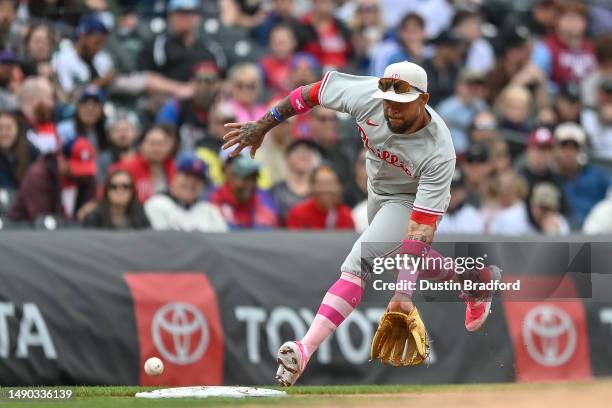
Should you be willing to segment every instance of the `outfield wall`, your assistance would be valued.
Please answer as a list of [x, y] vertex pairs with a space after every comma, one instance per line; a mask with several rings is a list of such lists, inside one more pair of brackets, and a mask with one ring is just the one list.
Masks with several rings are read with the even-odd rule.
[[[132, 384], [155, 385], [232, 384], [273, 384], [276, 350], [283, 341], [304, 335], [325, 291], [338, 277], [338, 268], [357, 236], [350, 233], [256, 233], [208, 234], [168, 232], [105, 232], [71, 231], [46, 232], [14, 231], [0, 233], [0, 385], [33, 384]], [[419, 293], [417, 303], [433, 343], [429, 364], [414, 368], [394, 368], [368, 361], [370, 341], [390, 294], [368, 290], [360, 307], [319, 350], [302, 378], [301, 384], [396, 383], [476, 383], [586, 378], [612, 375], [612, 274], [607, 266], [612, 257], [612, 237], [598, 238], [598, 242], [584, 247], [585, 237], [573, 236], [567, 250], [570, 267], [547, 273], [546, 280], [555, 274], [555, 295], [550, 299], [497, 297], [487, 326], [475, 333], [468, 333], [463, 325], [464, 307], [454, 295], [443, 300]], [[160, 377], [147, 377], [141, 368], [145, 359], [157, 355], [166, 362], [166, 372]], [[519, 271], [513, 266], [505, 272], [520, 277], [527, 286], [540, 279], [541, 266]], [[512, 258], [517, 261], [531, 257], [520, 247]], [[463, 241], [468, 237], [441, 237], [447, 243]], [[526, 246], [540, 253], [538, 238]], [[577, 251], [583, 256], [576, 267]]]

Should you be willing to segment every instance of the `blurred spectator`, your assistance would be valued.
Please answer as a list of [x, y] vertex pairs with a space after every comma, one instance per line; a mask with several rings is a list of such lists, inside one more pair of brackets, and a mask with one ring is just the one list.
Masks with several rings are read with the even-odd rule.
[[601, 169], [589, 164], [585, 153], [586, 135], [584, 131], [578, 124], [569, 122], [561, 124], [556, 128], [554, 134], [557, 144], [554, 152], [555, 170], [562, 180], [562, 188], [568, 203], [571, 216], [570, 223], [578, 227], [582, 225], [585, 218], [594, 205], [605, 197], [610, 181], [607, 175]]
[[489, 71], [493, 66], [495, 62], [495, 57], [493, 48], [489, 42], [481, 36], [482, 16], [478, 11], [464, 10], [459, 10], [453, 18], [452, 25], [453, 33], [467, 43], [464, 67], [466, 69], [482, 73]]
[[16, 21], [17, 14], [16, 13], [17, 2], [14, 0], [0, 0], [0, 43], [2, 48], [18, 53], [22, 50], [24, 42], [21, 28]]
[[85, 215], [81, 225], [86, 228], [113, 229], [117, 230], [134, 229], [143, 229], [150, 228], [150, 223], [144, 211], [143, 207], [138, 200], [134, 184], [129, 172], [121, 169], [117, 169], [109, 173], [103, 187], [103, 197], [92, 211]]
[[455, 86], [455, 94], [444, 100], [436, 107], [436, 111], [442, 116], [450, 130], [455, 150], [458, 154], [462, 154], [467, 148], [469, 144], [467, 129], [472, 122], [474, 117], [477, 113], [489, 109], [484, 99], [486, 91], [484, 87], [484, 75], [477, 72], [464, 70], [460, 74]]
[[12, 111], [16, 109], [18, 104], [14, 90], [15, 86], [14, 81], [14, 72], [18, 65], [18, 60], [15, 54], [10, 51], [2, 51], [0, 54], [0, 110], [8, 111]]
[[367, 149], [362, 148], [355, 162], [354, 169], [354, 178], [345, 184], [344, 193], [344, 202], [351, 207], [353, 207], [367, 198], [367, 184], [366, 161]]
[[117, 163], [111, 167], [111, 171], [116, 168], [122, 168], [128, 171], [133, 178], [139, 201], [143, 203], [154, 194], [166, 191], [174, 176], [176, 170], [174, 162], [173, 153], [176, 149], [176, 140], [173, 134], [173, 129], [163, 125], [156, 125], [149, 129], [144, 135], [141, 141], [138, 154], [134, 157]]
[[83, 10], [83, 0], [28, 0], [27, 4], [29, 17], [36, 19], [45, 19], [56, 22], [58, 24], [73, 26], [77, 24]]
[[80, 21], [75, 31], [76, 42], [62, 41], [58, 50], [53, 56], [52, 61], [53, 70], [66, 97], [71, 100], [77, 95], [80, 88], [87, 84], [91, 83], [100, 87], [106, 87], [115, 77], [113, 62], [109, 54], [103, 50], [106, 45], [108, 30], [104, 24], [95, 16], [85, 16]]
[[500, 175], [507, 172], [512, 172], [514, 171], [511, 157], [509, 153], [508, 143], [501, 139], [497, 139], [489, 143], [490, 153], [491, 153], [492, 175]]
[[465, 176], [465, 182], [468, 192], [467, 202], [478, 208], [480, 205], [485, 184], [492, 171], [492, 167], [489, 160], [490, 154], [489, 149], [486, 144], [476, 143], [469, 146], [466, 152], [464, 161], [460, 164]]
[[22, 66], [25, 76], [43, 76], [51, 80], [53, 77], [53, 70], [51, 66], [51, 60], [55, 45], [55, 37], [51, 27], [44, 23], [38, 23], [31, 26], [25, 38], [25, 57]]
[[597, 203], [588, 214], [583, 225], [582, 232], [586, 234], [612, 234], [612, 190], [609, 191], [605, 199]]
[[264, 76], [265, 85], [272, 93], [287, 93], [291, 91], [290, 76], [291, 59], [296, 49], [297, 43], [294, 33], [290, 26], [284, 24], [280, 24], [272, 28], [269, 39], [269, 53], [260, 60], [259, 64]]
[[[386, 66], [393, 63], [400, 62], [405, 60], [420, 64], [430, 55], [426, 55], [425, 39], [426, 41], [425, 24], [424, 20], [418, 13], [409, 13], [403, 17], [398, 28], [398, 47], [396, 51], [389, 56], [383, 64]], [[431, 81], [432, 85], [435, 82]]]
[[[23, 123], [26, 129], [26, 135], [29, 141], [33, 143], [38, 150], [55, 150], [59, 139], [56, 133], [55, 125], [53, 121], [53, 115], [55, 106], [53, 85], [45, 77], [28, 77], [22, 84], [19, 90], [18, 99], [20, 113], [23, 119]], [[46, 147], [47, 143], [51, 146]]]
[[525, 26], [519, 25], [502, 31], [499, 36], [498, 46], [500, 55], [494, 67], [487, 75], [488, 103], [493, 104], [501, 92], [509, 85], [516, 85], [525, 87], [533, 93], [537, 106], [542, 107], [548, 106], [548, 95], [546, 74], [535, 64], [530, 61], [532, 46], [530, 39], [530, 32]]
[[30, 166], [23, 179], [14, 204], [9, 213], [9, 217], [16, 221], [34, 221], [41, 215], [57, 215], [63, 217], [71, 218], [78, 213], [82, 206], [91, 201], [95, 196], [96, 185], [95, 181], [96, 167], [94, 148], [86, 138], [80, 137], [63, 146], [60, 151], [60, 145], [56, 138], [49, 137], [47, 143], [41, 146], [41, 156]]
[[532, 195], [529, 201], [529, 217], [532, 224], [537, 232], [547, 235], [566, 235], [570, 233], [570, 229], [566, 220], [560, 212], [561, 198], [561, 193], [557, 186], [553, 184], [545, 182], [540, 182], [534, 186]]
[[[224, 124], [236, 122], [236, 117], [231, 105], [226, 102], [221, 102], [213, 105], [209, 114], [207, 137], [199, 141], [195, 149], [197, 156], [205, 162], [208, 168], [208, 180], [215, 186], [219, 186], [223, 183], [224, 179], [222, 164], [219, 154], [223, 143], [223, 137], [227, 131]], [[264, 145], [266, 140], [270, 138], [271, 134], [264, 139]]]
[[570, 122], [579, 122], [580, 120], [581, 107], [580, 98], [580, 88], [578, 84], [574, 83], [567, 83], [561, 87], [557, 96], [554, 101], [554, 109], [557, 123]]
[[445, 0], [421, 0], [417, 2], [407, 1], [398, 2], [397, 0], [381, 0], [381, 5], [383, 10], [383, 14], [387, 27], [393, 27], [398, 26], [402, 17], [411, 12], [417, 13], [424, 18], [427, 37], [432, 38], [436, 37], [441, 32], [448, 28], [455, 12], [453, 4]]
[[546, 183], [556, 185], [560, 190], [561, 186], [560, 178], [551, 170], [553, 159], [553, 147], [555, 143], [553, 135], [550, 129], [545, 127], [539, 127], [530, 134], [525, 156], [525, 160], [518, 162], [516, 167], [518, 172], [527, 182], [529, 191], [528, 200], [530, 199], [534, 186], [539, 183]]
[[558, 15], [558, 0], [536, 0], [527, 21], [528, 26], [533, 33], [539, 37], [545, 37], [553, 33]]
[[178, 158], [176, 162], [177, 173], [171, 183], [167, 192], [157, 194], [148, 199], [145, 204], [145, 210], [154, 230], [173, 230], [211, 232], [224, 232], [228, 229], [226, 223], [217, 207], [201, 199], [207, 180], [207, 168], [205, 163], [196, 156], [190, 153], [185, 153]]
[[238, 121], [240, 122], [257, 120], [267, 112], [266, 106], [258, 103], [258, 99], [262, 91], [262, 80], [260, 72], [256, 65], [250, 63], [236, 64], [230, 71], [229, 76], [232, 97], [230, 101]]
[[140, 133], [138, 119], [134, 113], [125, 112], [118, 115], [108, 127], [109, 148], [104, 151], [98, 153], [98, 165], [99, 171], [98, 176], [98, 180], [104, 181], [109, 168], [115, 163], [122, 161], [128, 161], [132, 159], [136, 156], [137, 152], [135, 145]]
[[220, 87], [218, 69], [214, 63], [208, 62], [203, 62], [196, 65], [193, 70], [192, 81], [194, 85], [193, 95], [189, 98], [180, 99], [176, 98], [170, 99], [162, 108], [157, 116], [157, 123], [167, 123], [172, 125], [177, 129], [180, 139], [180, 146], [182, 151], [192, 151], [199, 142], [207, 137], [207, 130], [209, 122], [209, 112], [214, 102]]
[[582, 103], [585, 108], [595, 108], [597, 104], [598, 89], [599, 89], [603, 81], [612, 79], [612, 33], [600, 37], [596, 40], [595, 49], [595, 53], [598, 65], [596, 70], [590, 73], [581, 83], [581, 99]]
[[186, 82], [191, 78], [193, 66], [202, 62], [213, 62], [222, 70], [226, 68], [226, 58], [219, 44], [202, 36], [199, 31], [201, 20], [200, 14], [201, 6], [200, 2], [196, 0], [170, 0], [168, 4], [167, 32], [158, 34], [144, 46], [139, 59], [140, 63], [139, 68], [144, 71], [152, 71], [157, 72], [169, 79]]
[[330, 163], [338, 173], [341, 180], [347, 180], [352, 178], [352, 163], [351, 156], [345, 151], [346, 145], [339, 143], [338, 122], [338, 117], [336, 111], [318, 106], [310, 111], [309, 120], [311, 140], [317, 143], [323, 150], [324, 159]]
[[[293, 89], [316, 82], [321, 76], [321, 68], [318, 62], [311, 54], [305, 53], [296, 53], [291, 60], [290, 71], [290, 88]], [[292, 133], [295, 138], [309, 138], [309, 119], [308, 115], [299, 115], [292, 118]], [[272, 98], [271, 103], [276, 99], [281, 99], [287, 96], [287, 93], [279, 94]]]
[[280, 123], [268, 132], [262, 143], [261, 147], [257, 150], [255, 159], [260, 162], [270, 175], [271, 179], [270, 182], [273, 185], [286, 179], [288, 172], [288, 165], [286, 155], [287, 149], [292, 143], [292, 139], [291, 128], [293, 119], [287, 120]]
[[552, 81], [560, 86], [570, 82], [577, 82], [586, 78], [596, 68], [596, 62], [593, 43], [586, 37], [588, 19], [586, 6], [576, 1], [569, 1], [559, 5], [558, 14], [556, 20], [555, 32], [547, 37], [544, 41], [550, 53], [543, 57], [539, 64], [542, 69], [547, 73]]
[[294, 0], [272, 0], [272, 8], [263, 21], [254, 31], [258, 42], [263, 46], [268, 44], [270, 35], [272, 28], [280, 24], [283, 24], [292, 28], [297, 39], [299, 49], [301, 49], [304, 45], [307, 36], [305, 28], [296, 16], [295, 9]]
[[533, 109], [531, 96], [527, 89], [521, 86], [511, 85], [503, 90], [495, 104], [499, 119], [499, 130], [504, 139], [508, 142], [512, 157], [515, 158], [522, 152], [527, 141], [531, 125], [530, 122], [530, 115]]
[[311, 10], [307, 15], [303, 17], [302, 22], [306, 28], [307, 37], [307, 41], [304, 49], [316, 56], [325, 70], [334, 69], [342, 69], [347, 65], [349, 56], [351, 52], [350, 33], [347, 27], [338, 19], [334, 17], [333, 13], [335, 5], [333, 0], [313, 0], [313, 6]]
[[57, 132], [63, 144], [67, 143], [78, 137], [86, 137], [98, 151], [105, 150], [110, 146], [106, 136], [106, 128], [105, 123], [106, 119], [104, 113], [103, 106], [106, 100], [104, 92], [97, 87], [92, 85], [85, 88], [80, 95], [78, 99], [74, 118], [65, 120], [57, 124]]
[[520, 176], [514, 173], [505, 173], [497, 177], [497, 183], [499, 183], [499, 196], [498, 200], [499, 210], [494, 214], [489, 227], [489, 233], [503, 235], [522, 235], [531, 233], [532, 231], [528, 216], [528, 209], [524, 202], [527, 195], [527, 184]]
[[278, 207], [281, 220], [285, 221], [288, 213], [290, 209], [300, 202], [308, 198], [311, 193], [310, 175], [315, 168], [321, 163], [321, 154], [318, 146], [312, 142], [304, 140], [297, 140], [289, 145], [284, 156], [286, 162], [287, 174], [285, 178], [274, 185], [271, 190], [272, 195]]
[[451, 32], [443, 32], [431, 42], [435, 47], [434, 55], [422, 62], [423, 67], [427, 73], [428, 81], [428, 92], [430, 95], [429, 105], [435, 106], [443, 100], [452, 95], [455, 91], [456, 83], [461, 69], [462, 61], [461, 61], [465, 47], [464, 42]]
[[475, 114], [468, 130], [469, 141], [472, 143], [489, 143], [495, 140], [499, 137], [498, 132], [498, 125], [497, 120], [494, 114], [487, 110], [485, 110]]
[[588, 135], [592, 150], [593, 157], [602, 159], [612, 160], [612, 77], [607, 78], [603, 78], [597, 91], [597, 102], [594, 108], [583, 110], [581, 117], [583, 126]]
[[24, 177], [31, 163], [35, 160], [38, 155], [38, 151], [27, 139], [23, 129], [16, 114], [7, 112], [0, 112], [0, 188], [10, 192], [16, 191]]
[[117, 16], [116, 26], [109, 36], [107, 46], [107, 50], [112, 57], [115, 63], [115, 67], [118, 72], [127, 73], [138, 71], [139, 60], [134, 57], [140, 55], [144, 46], [145, 42], [149, 41], [153, 35], [145, 20], [141, 18], [137, 10], [137, 6], [134, 1], [120, 1], [120, 11]]
[[329, 230], [342, 229], [355, 229], [350, 207], [342, 203], [342, 186], [337, 174], [331, 166], [327, 165], [321, 165], [312, 171], [310, 178], [312, 193], [312, 197], [293, 207], [289, 212], [287, 216], [287, 227], [290, 229], [325, 229]]
[[386, 26], [382, 16], [382, 12], [380, 6], [380, 0], [360, 0], [355, 2], [348, 2], [344, 4], [347, 6], [354, 6], [351, 17], [347, 21], [352, 34], [352, 39], [351, 39], [353, 50], [352, 60], [356, 63], [356, 70], [366, 73], [371, 63], [371, 59], [386, 30]]
[[437, 233], [446, 234], [480, 234], [484, 233], [484, 222], [483, 218], [479, 212], [474, 206], [467, 202], [468, 192], [465, 183], [465, 176], [461, 168], [456, 168], [451, 185], [451, 196], [448, 208], [446, 213], [442, 218], [436, 230]]
[[219, 207], [224, 218], [231, 230], [246, 229], [264, 230], [278, 227], [279, 223], [276, 209], [273, 204], [263, 192], [257, 189], [257, 178], [260, 168], [259, 163], [246, 156], [241, 155], [232, 159], [228, 165], [227, 179], [223, 186], [212, 194], [210, 201]]

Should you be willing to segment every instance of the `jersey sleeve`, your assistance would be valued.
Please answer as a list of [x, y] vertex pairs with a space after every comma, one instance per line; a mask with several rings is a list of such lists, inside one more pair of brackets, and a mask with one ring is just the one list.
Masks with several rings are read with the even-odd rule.
[[423, 171], [420, 177], [415, 200], [413, 206], [415, 212], [431, 215], [443, 216], [448, 206], [450, 198], [450, 187], [455, 169], [455, 159], [453, 159], [437, 164], [433, 164]]
[[349, 114], [357, 119], [366, 115], [379, 100], [372, 98], [372, 95], [377, 89], [378, 78], [367, 76], [357, 76], [334, 71], [330, 71], [324, 75], [318, 97], [320, 105], [324, 107]]

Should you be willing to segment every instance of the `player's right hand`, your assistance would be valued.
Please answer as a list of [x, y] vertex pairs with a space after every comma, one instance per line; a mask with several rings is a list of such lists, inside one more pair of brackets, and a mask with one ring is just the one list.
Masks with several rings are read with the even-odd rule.
[[263, 124], [258, 121], [248, 121], [250, 122], [231, 123], [227, 123], [223, 126], [228, 129], [232, 129], [222, 138], [226, 141], [222, 147], [222, 149], [227, 149], [235, 145], [237, 147], [230, 153], [229, 157], [236, 157], [245, 147], [250, 147], [250, 155], [253, 159], [257, 150], [261, 145], [265, 135], [268, 130]]

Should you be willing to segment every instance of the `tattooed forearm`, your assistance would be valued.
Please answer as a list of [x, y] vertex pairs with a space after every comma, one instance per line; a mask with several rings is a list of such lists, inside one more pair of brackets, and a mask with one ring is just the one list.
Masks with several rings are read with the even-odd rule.
[[411, 220], [409, 226], [408, 231], [405, 238], [407, 240], [414, 240], [423, 242], [428, 244], [432, 243], [435, 231], [435, 226], [423, 224], [420, 224], [416, 222]]

